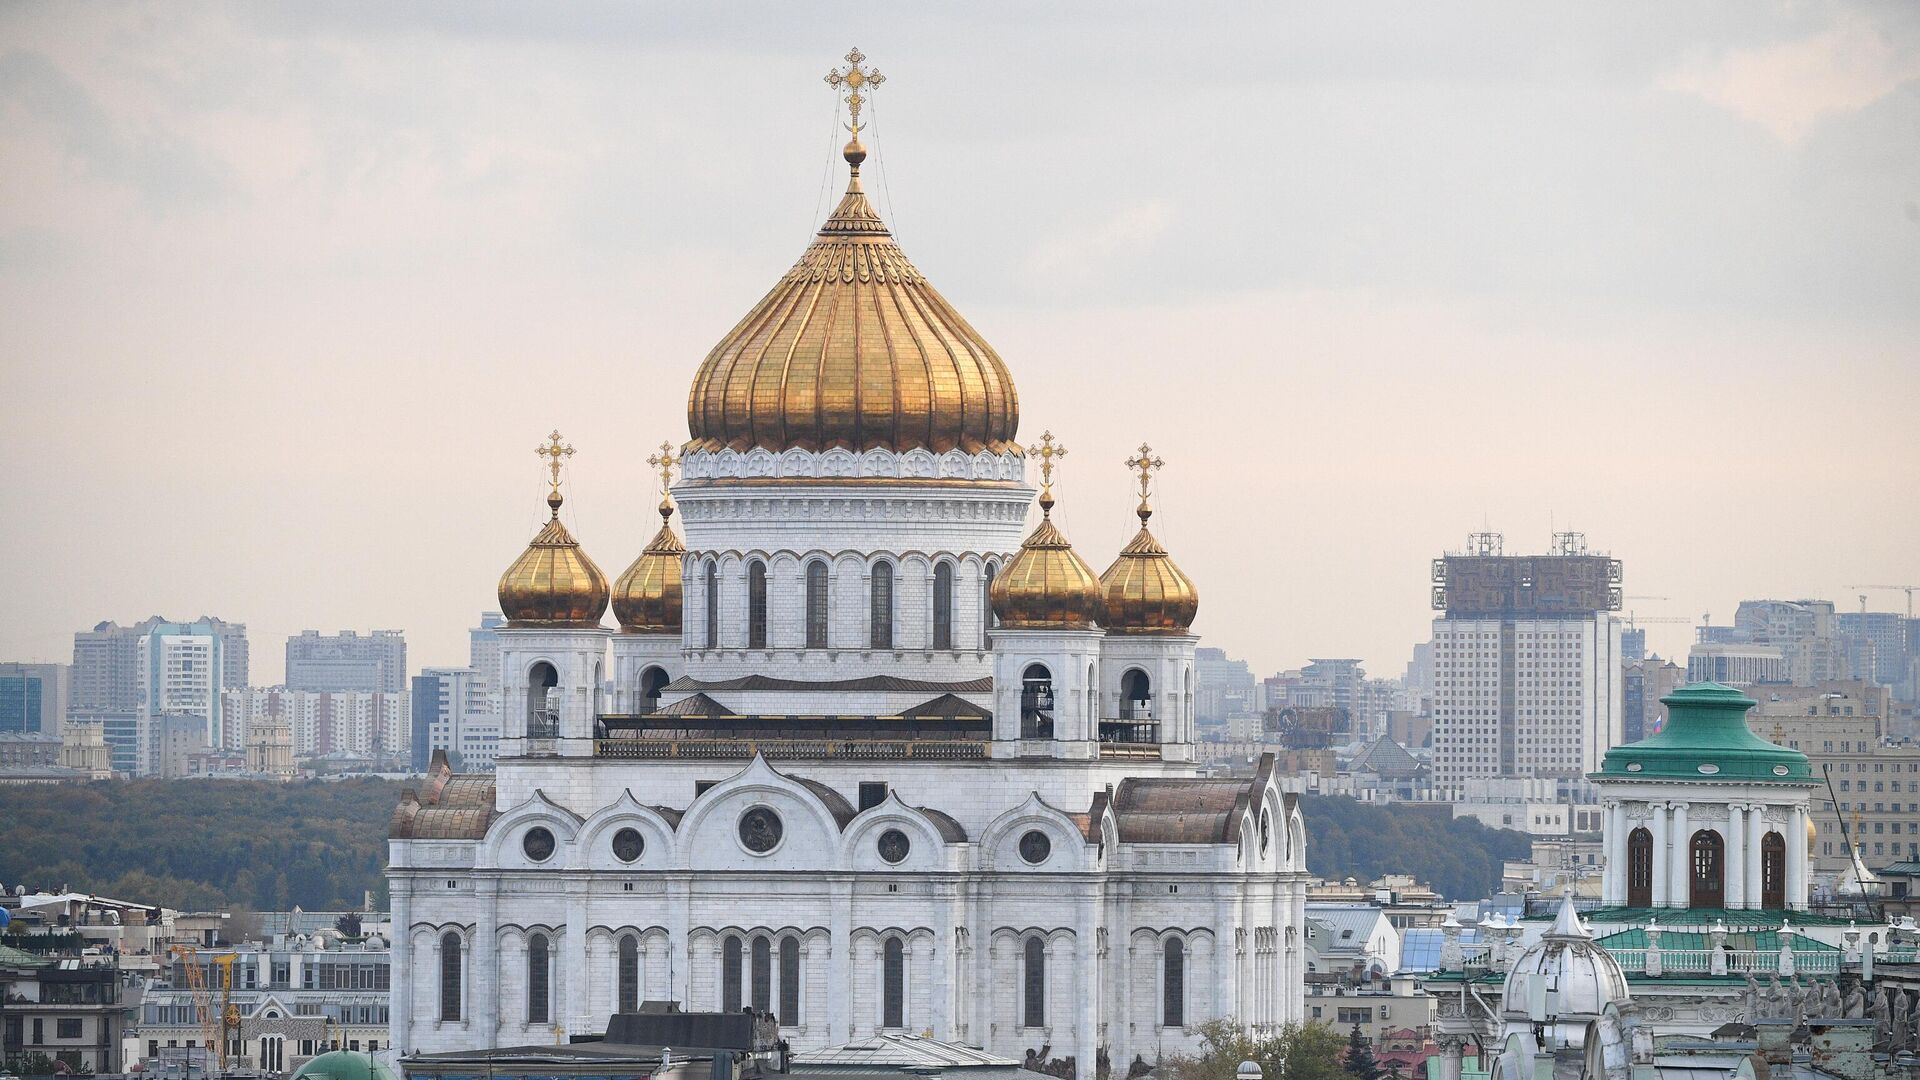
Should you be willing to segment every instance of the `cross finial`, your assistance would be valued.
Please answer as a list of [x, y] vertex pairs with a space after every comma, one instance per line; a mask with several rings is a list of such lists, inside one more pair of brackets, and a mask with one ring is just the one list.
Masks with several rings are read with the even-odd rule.
[[1055, 464], [1055, 459], [1065, 457], [1068, 449], [1062, 444], [1057, 442], [1050, 431], [1045, 431], [1036, 445], [1027, 449], [1028, 456], [1039, 458], [1042, 478], [1042, 488], [1039, 498], [1039, 503], [1043, 511], [1043, 516], [1048, 515], [1055, 501], [1051, 491], [1051, 479]]
[[861, 111], [868, 98], [861, 91], [882, 85], [886, 78], [876, 69], [862, 66], [867, 57], [855, 47], [845, 57], [847, 67], [828, 71], [824, 81], [836, 91], [846, 87], [845, 99], [849, 110], [850, 122], [845, 125], [854, 138], [852, 145], [856, 145], [863, 126], [860, 121]]
[[1149, 500], [1151, 481], [1154, 472], [1164, 467], [1164, 461], [1153, 455], [1151, 448], [1148, 444], [1142, 443], [1136, 455], [1124, 463], [1129, 469], [1137, 472], [1140, 497], [1140, 503], [1136, 511], [1144, 525], [1152, 512]]
[[663, 520], [672, 516], [674, 505], [670, 491], [674, 469], [680, 462], [680, 458], [674, 455], [671, 442], [663, 441], [658, 452], [647, 459], [647, 464], [658, 469], [660, 478], [662, 497], [659, 509]]
[[560, 492], [560, 473], [564, 460], [577, 452], [572, 446], [563, 443], [561, 434], [556, 428], [550, 435], [548, 443], [536, 448], [536, 454], [548, 460], [551, 489], [547, 501], [556, 518], [562, 499]]

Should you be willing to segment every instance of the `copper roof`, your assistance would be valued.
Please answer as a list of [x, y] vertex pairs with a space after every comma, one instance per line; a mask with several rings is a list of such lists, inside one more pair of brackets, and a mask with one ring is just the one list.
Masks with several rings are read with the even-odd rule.
[[493, 776], [478, 774], [452, 774], [443, 750], [434, 752], [424, 787], [418, 792], [411, 787], [402, 791], [399, 803], [390, 819], [389, 836], [394, 839], [482, 839], [495, 817], [495, 781]]
[[1236, 826], [1261, 778], [1256, 777], [1252, 784], [1243, 779], [1182, 779], [1128, 778], [1114, 791], [1113, 802], [1121, 840], [1128, 843], [1220, 844], [1236, 841]]

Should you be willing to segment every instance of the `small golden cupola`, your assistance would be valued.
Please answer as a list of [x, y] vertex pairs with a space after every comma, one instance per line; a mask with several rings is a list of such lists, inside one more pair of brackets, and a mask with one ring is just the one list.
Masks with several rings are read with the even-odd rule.
[[560, 521], [557, 514], [563, 501], [558, 480], [563, 460], [574, 453], [556, 430], [537, 452], [547, 460], [551, 473], [551, 489], [547, 499], [552, 517], [500, 579], [497, 596], [510, 626], [524, 628], [597, 628], [608, 604], [609, 591], [605, 577]]
[[1187, 634], [1198, 612], [1198, 591], [1149, 530], [1147, 523], [1153, 513], [1149, 499], [1152, 474], [1165, 464], [1143, 443], [1137, 456], [1127, 461], [1128, 467], [1139, 474], [1140, 501], [1136, 511], [1141, 523], [1139, 531], [1100, 578], [1105, 604], [1104, 623], [1109, 632], [1120, 634]]
[[1092, 629], [1105, 615], [1099, 580], [1049, 517], [1055, 502], [1050, 485], [1055, 460], [1067, 452], [1047, 431], [1028, 453], [1041, 461], [1042, 487], [1038, 501], [1044, 515], [1041, 524], [1025, 539], [1018, 554], [993, 581], [990, 596], [991, 606], [1002, 627], [1010, 629]]
[[659, 510], [662, 526], [639, 556], [615, 582], [612, 593], [612, 609], [623, 631], [627, 633], [680, 632], [682, 623], [684, 544], [670, 526], [675, 507], [670, 491], [673, 467], [678, 463], [670, 443], [662, 443], [659, 453], [648, 458], [648, 463], [660, 470], [662, 494]]

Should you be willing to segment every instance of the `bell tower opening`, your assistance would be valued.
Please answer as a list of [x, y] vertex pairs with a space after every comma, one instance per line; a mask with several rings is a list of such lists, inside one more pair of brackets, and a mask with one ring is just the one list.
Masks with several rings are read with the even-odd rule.
[[1127, 671], [1122, 677], [1119, 720], [1149, 720], [1153, 718], [1151, 682], [1146, 672], [1136, 668]]
[[1051, 672], [1044, 665], [1036, 663], [1028, 666], [1022, 676], [1021, 713], [1021, 738], [1026, 739], [1049, 739], [1053, 737], [1054, 721], [1054, 693]]
[[558, 676], [555, 667], [547, 661], [538, 661], [529, 671], [527, 700], [526, 733], [529, 738], [554, 738], [558, 736], [559, 724], [559, 695], [557, 691]]
[[640, 683], [640, 711], [645, 712], [653, 712], [659, 708], [662, 691], [670, 680], [665, 670], [657, 666], [650, 666], [642, 673]]

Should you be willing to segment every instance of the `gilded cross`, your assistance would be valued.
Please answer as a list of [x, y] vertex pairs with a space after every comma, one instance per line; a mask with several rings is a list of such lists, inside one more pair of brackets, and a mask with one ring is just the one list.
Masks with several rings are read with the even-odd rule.
[[1152, 474], [1165, 465], [1164, 461], [1154, 456], [1149, 445], [1142, 443], [1138, 451], [1137, 456], [1129, 459], [1124, 463], [1129, 469], [1139, 473], [1138, 480], [1142, 506], [1147, 504]]
[[547, 459], [551, 477], [552, 494], [558, 495], [559, 490], [559, 478], [564, 459], [575, 454], [575, 448], [563, 443], [561, 435], [556, 428], [551, 434], [548, 443], [536, 448], [536, 454]]
[[1044, 508], [1051, 505], [1051, 478], [1055, 465], [1055, 459], [1066, 456], [1068, 448], [1056, 441], [1049, 430], [1044, 432], [1037, 445], [1027, 449], [1028, 456], [1039, 458], [1042, 478], [1042, 488], [1041, 499]]
[[672, 483], [673, 470], [680, 462], [680, 458], [674, 455], [672, 443], [663, 441], [657, 454], [650, 456], [646, 463], [656, 468], [659, 472], [663, 495], [667, 493]]
[[860, 112], [867, 99], [862, 93], [863, 88], [877, 87], [885, 81], [885, 76], [875, 69], [862, 67], [867, 57], [855, 47], [844, 58], [848, 63], [844, 69], [831, 69], [823, 80], [836, 91], [844, 87], [848, 90], [845, 99], [848, 105], [851, 123], [847, 127], [857, 140], [861, 127]]

